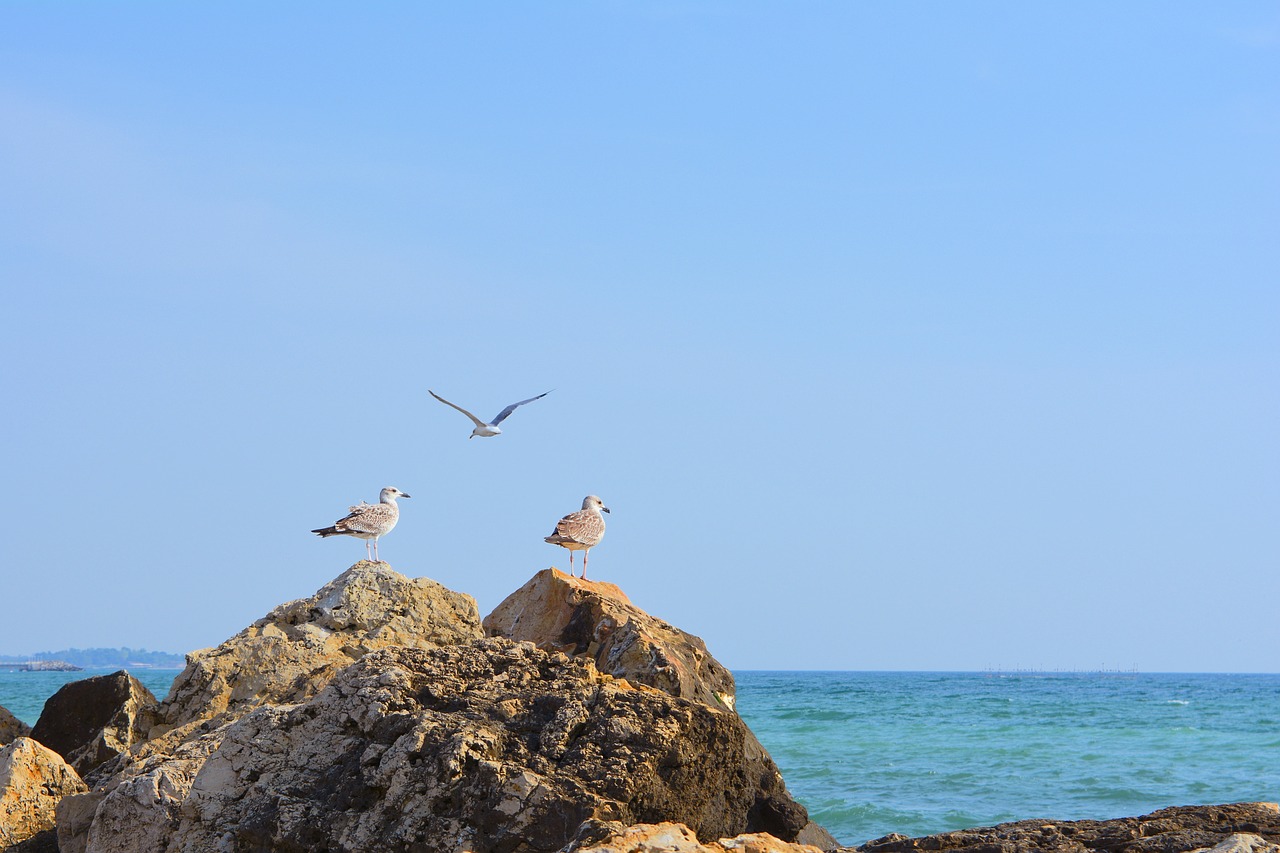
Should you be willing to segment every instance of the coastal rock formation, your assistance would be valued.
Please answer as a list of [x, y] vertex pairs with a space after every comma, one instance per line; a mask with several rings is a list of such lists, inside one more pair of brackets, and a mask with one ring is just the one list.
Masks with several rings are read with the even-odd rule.
[[218, 647], [190, 653], [186, 669], [176, 678], [169, 697], [161, 707], [158, 732], [219, 716], [225, 721], [260, 705], [302, 702], [316, 695], [337, 672], [370, 651], [396, 646], [427, 648], [464, 642], [484, 635], [475, 601], [471, 596], [454, 592], [427, 578], [410, 579], [392, 570], [389, 566], [362, 560], [310, 597], [283, 604]]
[[726, 853], [731, 850], [746, 853], [822, 853], [821, 848], [804, 844], [784, 842], [766, 833], [750, 833], [703, 844], [688, 827], [678, 823], [638, 824], [628, 826], [615, 822], [592, 821], [583, 825], [574, 841], [566, 848], [565, 853]]
[[692, 699], [714, 707], [733, 709], [736, 685], [730, 672], [710, 655], [703, 641], [641, 610], [614, 584], [572, 577], [553, 568], [538, 572], [525, 586], [510, 595], [484, 621], [485, 634], [532, 642], [544, 649], [592, 659], [600, 672], [657, 688], [673, 696]]
[[31, 737], [56, 752], [82, 776], [146, 738], [154, 719], [157, 702], [152, 693], [137, 679], [122, 670], [112, 674], [73, 681], [63, 686], [46, 702], [40, 717], [31, 732]]
[[[174, 733], [134, 749], [126, 756], [99, 769], [90, 792], [65, 797], [57, 806], [58, 843], [61, 853], [104, 853], [108, 851], [133, 851], [139, 853], [164, 850], [196, 774], [221, 741], [228, 723], [204, 732], [205, 726], [192, 726], [185, 741]], [[115, 764], [115, 772], [109, 775], [102, 772]]]
[[55, 824], [55, 809], [62, 796], [86, 790], [86, 786], [72, 768], [55, 752], [28, 737], [20, 737], [0, 750], [0, 849], [8, 850], [22, 843], [35, 841], [37, 837], [52, 830]]
[[984, 828], [970, 829], [919, 838], [891, 835], [855, 848], [862, 853], [907, 853], [911, 851], [954, 851], [958, 853], [1015, 853], [1041, 851], [1048, 853], [1196, 853], [1208, 850], [1225, 853], [1276, 853], [1280, 840], [1280, 807], [1273, 803], [1240, 803], [1210, 806], [1188, 806], [1163, 809], [1145, 816], [1101, 821], [1062, 821], [1028, 820]]
[[[734, 711], [736, 687], [732, 674], [710, 655], [702, 639], [679, 629], [633, 605], [623, 591], [613, 584], [573, 577], [553, 568], [541, 571], [517, 591], [510, 595], [484, 620], [486, 634], [531, 642], [544, 649], [591, 660], [599, 671], [630, 682], [654, 687], [674, 696], [691, 699], [717, 709]], [[802, 840], [829, 850], [839, 844], [823, 827], [811, 822], [799, 835]], [[771, 761], [766, 750], [748, 729], [745, 750], [754, 760]]]
[[[761, 830], [792, 839], [808, 820], [803, 808], [791, 800], [772, 761], [747, 755], [748, 732], [738, 716], [601, 675], [591, 663], [498, 638], [435, 649], [392, 648], [370, 654], [338, 674], [324, 691], [303, 705], [258, 708], [220, 731], [217, 746], [204, 757], [179, 807], [151, 804], [164, 785], [150, 780], [127, 796], [118, 788], [97, 806], [88, 848], [93, 853], [175, 849], [197, 853], [226, 849], [339, 849], [350, 851], [472, 850], [511, 853], [560, 850], [587, 818], [634, 822], [678, 819], [706, 840]], [[187, 762], [170, 773], [175, 794], [193, 765]], [[139, 826], [145, 827], [146, 843], [138, 845]], [[197, 760], [204, 749], [192, 744]]]
[[0, 705], [0, 747], [8, 744], [20, 737], [28, 736], [31, 730], [29, 726], [25, 724], [4, 707]]

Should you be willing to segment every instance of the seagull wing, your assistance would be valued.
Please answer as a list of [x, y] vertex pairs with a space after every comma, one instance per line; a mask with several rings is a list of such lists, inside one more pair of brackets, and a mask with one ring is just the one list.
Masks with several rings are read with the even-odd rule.
[[579, 510], [563, 517], [557, 524], [552, 537], [592, 546], [598, 543], [603, 535], [605, 525], [601, 516], [588, 510]]
[[471, 419], [475, 423], [477, 427], [488, 426], [487, 424], [470, 412], [455, 404], [437, 395], [429, 389], [429, 393], [437, 400], [459, 411]]
[[500, 423], [505, 419], [518, 407], [546, 396], [549, 392], [544, 393], [531, 398], [514, 403], [503, 409], [494, 419], [491, 425], [495, 426]]

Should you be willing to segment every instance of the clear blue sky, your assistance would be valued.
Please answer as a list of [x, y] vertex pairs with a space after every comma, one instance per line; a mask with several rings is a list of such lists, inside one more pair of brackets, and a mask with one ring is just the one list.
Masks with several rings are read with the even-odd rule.
[[[7, 2], [0, 6], [0, 398], [4, 399], [0, 653], [117, 644], [181, 652], [217, 644], [281, 602], [310, 594], [365, 554], [363, 542], [309, 535], [389, 484], [413, 494], [381, 552], [396, 570], [475, 595], [483, 613], [566, 552], [541, 542], [556, 520], [595, 492], [614, 510], [590, 567], [648, 610], [700, 636], [733, 669], [976, 669], [992, 666], [1280, 671], [1280, 9], [1274, 2], [337, 4]], [[511, 401], [555, 389], [511, 418], [501, 438], [468, 440], [469, 422], [427, 396], [428, 387], [488, 417]]]

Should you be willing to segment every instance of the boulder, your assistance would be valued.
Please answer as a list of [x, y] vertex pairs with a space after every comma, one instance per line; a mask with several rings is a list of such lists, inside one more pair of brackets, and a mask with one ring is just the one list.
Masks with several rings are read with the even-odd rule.
[[[515, 853], [561, 850], [586, 819], [638, 822], [679, 821], [705, 841], [757, 831], [792, 840], [808, 820], [804, 809], [790, 798], [773, 762], [746, 749], [750, 733], [736, 715], [600, 674], [592, 663], [501, 638], [433, 649], [391, 648], [369, 654], [337, 675], [325, 690], [303, 705], [260, 707], [204, 739], [215, 746], [199, 764], [186, 796], [157, 804], [158, 776], [164, 761], [113, 790], [97, 807], [88, 847], [90, 853], [128, 853], [168, 849], [197, 853], [225, 850], [341, 850], [355, 853], [464, 850]], [[190, 773], [190, 763], [173, 771], [176, 778]]]
[[996, 853], [1000, 851], [1044, 851], [1048, 853], [1113, 853], [1196, 853], [1207, 850], [1244, 853], [1271, 853], [1280, 842], [1280, 807], [1273, 803], [1241, 803], [1224, 805], [1172, 807], [1139, 817], [1097, 821], [1061, 821], [1029, 820], [917, 838], [893, 834], [855, 848], [862, 853], [907, 853], [911, 851], [955, 851], [959, 853]]
[[691, 699], [714, 707], [734, 709], [735, 683], [731, 673], [710, 655], [703, 640], [649, 614], [632, 604], [626, 595], [614, 584], [572, 577], [554, 568], [539, 572], [521, 588], [506, 598], [483, 622], [486, 635], [533, 642], [541, 648], [591, 658], [600, 672], [665, 691], [673, 696]]
[[58, 801], [66, 795], [86, 790], [86, 785], [61, 756], [29, 737], [20, 737], [0, 750], [0, 850], [8, 850], [25, 843], [29, 850], [48, 837], [55, 824], [55, 811]]
[[[484, 620], [485, 634], [535, 643], [539, 648], [591, 659], [599, 671], [638, 684], [645, 684], [676, 696], [698, 701], [718, 709], [734, 710], [736, 687], [732, 674], [709, 654], [704, 641], [636, 607], [619, 587], [611, 583], [576, 578], [553, 568], [538, 572], [525, 585], [509, 596]], [[806, 842], [828, 850], [840, 846], [823, 827], [811, 822], [799, 836]], [[771, 760], [764, 748], [748, 730], [746, 750], [754, 760]]]
[[171, 742], [164, 749], [151, 742], [135, 750], [119, 771], [89, 792], [66, 797], [59, 803], [57, 811], [57, 833], [60, 853], [102, 853], [106, 851], [163, 851], [198, 771], [220, 742], [226, 724], [188, 740]]
[[0, 746], [4, 746], [20, 737], [24, 737], [30, 734], [31, 728], [20, 720], [4, 707], [0, 705]]
[[464, 642], [484, 635], [474, 598], [454, 592], [427, 578], [408, 579], [384, 564], [361, 560], [309, 598], [284, 603], [218, 647], [190, 653], [186, 668], [175, 680], [168, 699], [161, 706], [158, 732], [217, 717], [231, 718], [263, 704], [297, 703], [315, 696], [337, 672], [370, 651], [395, 646], [427, 648]]
[[726, 853], [731, 850], [746, 853], [821, 853], [820, 848], [804, 844], [784, 842], [768, 833], [744, 834], [707, 843], [699, 841], [695, 833], [683, 824], [668, 822], [657, 824], [640, 824], [625, 826], [616, 822], [591, 821], [583, 825], [577, 837], [566, 849], [565, 853]]
[[58, 753], [83, 777], [104, 762], [117, 756], [145, 738], [153, 722], [157, 701], [151, 692], [135, 678], [123, 671], [67, 683], [46, 701], [40, 717], [31, 732], [31, 737]]

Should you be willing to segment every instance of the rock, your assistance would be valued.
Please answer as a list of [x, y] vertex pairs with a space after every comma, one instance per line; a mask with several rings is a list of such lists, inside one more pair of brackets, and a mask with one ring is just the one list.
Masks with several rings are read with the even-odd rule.
[[56, 853], [85, 853], [88, 834], [98, 805], [105, 796], [100, 792], [91, 791], [86, 793], [68, 795], [60, 800], [56, 809]]
[[[505, 599], [484, 621], [486, 634], [535, 643], [538, 647], [592, 660], [599, 671], [636, 684], [648, 685], [678, 697], [691, 699], [721, 710], [734, 711], [736, 688], [732, 674], [710, 655], [703, 640], [641, 610], [614, 584], [576, 578], [552, 568], [539, 572], [520, 589]], [[831, 849], [840, 845], [824, 828], [812, 823], [806, 830], [806, 841]], [[772, 762], [767, 752], [748, 729], [745, 750], [752, 760]]]
[[565, 853], [725, 853], [729, 851], [742, 851], [746, 853], [822, 853], [819, 848], [807, 845], [784, 842], [766, 833], [744, 834], [707, 843], [700, 842], [694, 832], [682, 824], [669, 822], [626, 826], [616, 822], [589, 822], [580, 831], [579, 835], [566, 849]]
[[149, 743], [134, 752], [121, 770], [90, 793], [65, 797], [58, 807], [58, 841], [62, 853], [104, 853], [108, 851], [164, 851], [196, 774], [220, 742], [227, 725], [162, 750]]
[[811, 821], [798, 834], [795, 840], [797, 844], [812, 846], [824, 851], [830, 851], [835, 850], [841, 846], [837, 839], [821, 825]]
[[1266, 847], [1243, 847], [1257, 843], [1275, 845], [1280, 843], [1280, 807], [1272, 803], [1240, 803], [1223, 805], [1173, 807], [1139, 817], [1100, 821], [1061, 821], [1029, 820], [918, 838], [894, 835], [872, 841], [855, 849], [864, 853], [904, 853], [918, 850], [972, 853], [994, 853], [998, 851], [1043, 851], [1055, 853], [1084, 853], [1088, 851], [1122, 851], [1126, 853], [1189, 853], [1193, 851], [1214, 850], [1229, 842], [1230, 846], [1222, 849], [1274, 853]]
[[66, 795], [86, 790], [86, 785], [61, 756], [29, 737], [20, 737], [0, 750], [0, 849], [6, 850], [25, 842], [30, 850], [38, 838], [54, 828], [55, 812], [58, 801]]
[[31, 728], [20, 720], [4, 707], [0, 705], [0, 746], [4, 746], [20, 737], [24, 737], [30, 734]]
[[[790, 799], [773, 762], [747, 753], [748, 732], [738, 716], [599, 674], [592, 663], [502, 639], [487, 639], [434, 649], [391, 648], [372, 653], [338, 674], [324, 691], [304, 704], [286, 707], [262, 706], [202, 740], [217, 746], [200, 761], [198, 744], [189, 744], [196, 761], [173, 770], [175, 797], [157, 805], [158, 773], [166, 768], [162, 759], [111, 792], [98, 806], [87, 849], [93, 853], [128, 853], [168, 849], [196, 853], [224, 850], [340, 850], [356, 853], [465, 850], [510, 853], [560, 850], [588, 817], [630, 823], [676, 820], [705, 840], [761, 831], [792, 839], [808, 821], [804, 809]], [[184, 799], [181, 778], [200, 765]]]
[[486, 635], [533, 642], [541, 648], [591, 658], [600, 672], [662, 690], [673, 696], [692, 699], [714, 707], [734, 709], [735, 684], [731, 673], [710, 655], [703, 641], [637, 608], [617, 586], [609, 583], [575, 578], [551, 568], [538, 573], [520, 589], [508, 597], [483, 621]]
[[40, 717], [31, 732], [31, 737], [58, 753], [82, 776], [104, 762], [117, 756], [145, 738], [153, 722], [157, 701], [151, 692], [135, 678], [123, 670], [112, 674], [74, 681], [63, 686], [46, 702]]
[[427, 578], [409, 579], [384, 565], [362, 560], [310, 597], [286, 603], [217, 647], [188, 654], [188, 665], [175, 681], [168, 700], [161, 706], [158, 732], [223, 715], [234, 717], [260, 705], [302, 702], [316, 695], [337, 672], [370, 651], [395, 646], [430, 648], [467, 641], [484, 635], [474, 598], [451, 591]]
[[1269, 842], [1257, 835], [1246, 833], [1240, 833], [1229, 836], [1211, 849], [1210, 853], [1280, 853], [1280, 847]]

